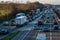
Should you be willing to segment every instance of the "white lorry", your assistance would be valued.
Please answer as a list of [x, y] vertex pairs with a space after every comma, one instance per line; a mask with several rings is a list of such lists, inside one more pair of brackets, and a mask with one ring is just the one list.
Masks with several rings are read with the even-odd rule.
[[36, 12], [36, 14], [40, 14], [40, 9], [37, 9]]
[[24, 25], [27, 21], [27, 17], [25, 16], [19, 16], [21, 17], [17, 17], [15, 20], [16, 25], [19, 26]]

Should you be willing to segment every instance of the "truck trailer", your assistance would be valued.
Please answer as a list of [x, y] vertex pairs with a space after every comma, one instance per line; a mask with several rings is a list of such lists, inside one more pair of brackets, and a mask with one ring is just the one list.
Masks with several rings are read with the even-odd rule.
[[17, 17], [15, 20], [16, 26], [21, 26], [25, 25], [28, 21], [26, 16], [19, 16], [21, 17]]

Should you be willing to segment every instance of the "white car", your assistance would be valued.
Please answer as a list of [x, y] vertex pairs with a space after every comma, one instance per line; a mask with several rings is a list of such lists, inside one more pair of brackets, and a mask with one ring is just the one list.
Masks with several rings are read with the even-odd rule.
[[7, 21], [3, 22], [4, 27], [5, 25], [9, 25], [9, 23], [10, 22]]
[[43, 34], [38, 34], [36, 40], [46, 40], [46, 34], [45, 34], [41, 33]]

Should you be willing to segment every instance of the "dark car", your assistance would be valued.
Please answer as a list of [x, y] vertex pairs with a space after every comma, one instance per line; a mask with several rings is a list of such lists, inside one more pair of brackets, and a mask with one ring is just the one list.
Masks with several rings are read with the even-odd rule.
[[41, 25], [45, 24], [41, 21], [38, 21], [38, 26]]
[[4, 34], [2, 35], [7, 34], [9, 33], [9, 30], [4, 28], [5, 29], [0, 29], [0, 34]]
[[55, 20], [54, 23], [54, 25], [57, 25], [58, 24]]
[[59, 30], [59, 26], [55, 26], [54, 29], [55, 30]]
[[36, 25], [35, 27], [34, 25], [34, 30], [40, 30], [40, 28]]
[[8, 26], [10, 24], [8, 23], [10, 22], [7, 21], [3, 22], [4, 27], [5, 26]]

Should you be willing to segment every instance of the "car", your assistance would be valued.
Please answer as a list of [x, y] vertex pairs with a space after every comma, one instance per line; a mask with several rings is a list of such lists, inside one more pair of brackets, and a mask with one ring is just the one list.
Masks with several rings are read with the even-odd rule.
[[55, 20], [54, 23], [54, 25], [57, 25], [58, 24]]
[[38, 27], [39, 25], [43, 25], [44, 24], [42, 20], [41, 22], [39, 19], [38, 23]]
[[47, 17], [48, 20], [50, 17]]
[[40, 33], [39, 35], [38, 33], [36, 40], [46, 40], [46, 34], [42, 33]]
[[55, 19], [54, 15], [53, 18], [54, 19]]
[[55, 26], [54, 29], [55, 30], [59, 30], [59, 26]]
[[9, 23], [10, 22], [6, 21], [4, 22], [3, 23], [4, 27], [5, 26], [9, 25]]
[[50, 21], [46, 21], [46, 23], [50, 23]]
[[5, 28], [1, 29], [3, 28], [0, 29], [0, 34], [3, 34], [4, 35], [9, 33], [9, 30]]
[[15, 20], [11, 20], [10, 24], [11, 22], [11, 24], [9, 25], [14, 26], [16, 25]]
[[34, 30], [39, 30], [41, 29], [37, 26], [34, 26]]

